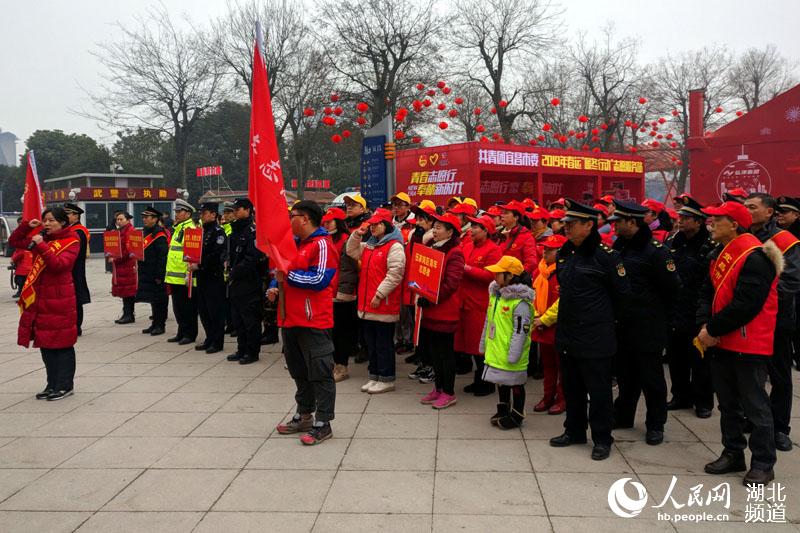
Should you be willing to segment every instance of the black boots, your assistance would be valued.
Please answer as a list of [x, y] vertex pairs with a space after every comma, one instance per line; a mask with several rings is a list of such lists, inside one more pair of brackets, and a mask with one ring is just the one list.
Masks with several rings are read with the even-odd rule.
[[491, 424], [497, 426], [500, 419], [501, 419], [509, 415], [510, 411], [510, 405], [507, 403], [497, 403], [497, 411], [490, 419]]
[[704, 469], [705, 473], [719, 475], [734, 472], [742, 472], [746, 470], [745, 458], [743, 452], [736, 452], [725, 450], [718, 459], [705, 465]]

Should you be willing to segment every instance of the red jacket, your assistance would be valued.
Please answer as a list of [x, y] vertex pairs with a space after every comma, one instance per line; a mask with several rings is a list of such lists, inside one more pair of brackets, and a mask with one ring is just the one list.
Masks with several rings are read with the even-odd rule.
[[133, 225], [130, 223], [120, 229], [120, 238], [122, 253], [122, 257], [117, 259], [113, 259], [112, 296], [123, 298], [136, 296], [138, 284], [137, 271], [137, 260], [130, 256], [130, 252], [128, 248], [128, 233], [133, 229]]
[[[52, 235], [46, 234], [43, 241], [33, 248], [33, 270], [28, 277], [20, 301], [21, 313], [18, 331], [18, 344], [27, 348], [32, 340], [34, 347], [57, 349], [74, 346], [77, 340], [77, 320], [76, 299], [72, 276], [72, 267], [78, 256], [80, 247], [79, 242], [73, 231], [67, 227]], [[9, 238], [9, 244], [18, 249], [26, 249], [30, 242], [28, 221], [23, 221]]]
[[286, 283], [284, 297], [286, 316], [278, 321], [280, 327], [303, 327], [321, 329], [333, 328], [333, 281], [338, 268], [340, 257], [326, 230], [319, 228], [305, 240], [297, 242], [298, 252], [290, 265]]
[[498, 243], [501, 249], [502, 255], [509, 255], [515, 257], [521, 261], [526, 271], [530, 273], [532, 278], [536, 278], [539, 260], [535, 238], [530, 231], [523, 226], [518, 225], [507, 233], [501, 233], [499, 242]]
[[433, 331], [448, 333], [455, 333], [459, 326], [461, 301], [459, 290], [464, 273], [464, 256], [460, 245], [458, 236], [455, 235], [441, 247], [434, 248], [446, 254], [439, 294], [438, 304], [432, 304], [423, 308], [421, 327]]
[[464, 274], [459, 291], [461, 300], [460, 320], [455, 339], [455, 350], [473, 355], [480, 355], [479, 347], [487, 310], [489, 296], [488, 291], [489, 284], [494, 280], [494, 275], [483, 267], [497, 263], [502, 255], [500, 248], [497, 244], [488, 239], [477, 247], [471, 238], [463, 243], [462, 250], [465, 261]]
[[[350, 234], [340, 232], [331, 237], [331, 241], [336, 254], [341, 259], [344, 254], [345, 256], [345, 247]], [[331, 283], [332, 290], [334, 296], [337, 294], [339, 282], [339, 270], [337, 267], [337, 271]]]
[[15, 266], [15, 275], [20, 276], [27, 276], [31, 269], [33, 258], [33, 254], [28, 250], [23, 248], [16, 249], [12, 255], [12, 261]]

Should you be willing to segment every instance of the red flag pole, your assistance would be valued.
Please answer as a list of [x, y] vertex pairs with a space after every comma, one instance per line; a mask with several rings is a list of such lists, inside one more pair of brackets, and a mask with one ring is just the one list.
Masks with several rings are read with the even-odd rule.
[[[36, 167], [34, 152], [29, 150], [26, 159], [26, 175], [25, 186], [23, 196], [23, 209], [22, 216], [24, 221], [28, 221], [41, 218], [43, 209], [42, 192]], [[41, 231], [40, 226], [32, 229], [29, 235], [31, 237]]]

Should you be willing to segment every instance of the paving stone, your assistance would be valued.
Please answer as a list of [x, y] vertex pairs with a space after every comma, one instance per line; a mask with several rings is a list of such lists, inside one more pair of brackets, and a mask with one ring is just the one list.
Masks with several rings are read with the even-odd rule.
[[104, 510], [141, 511], [207, 511], [236, 475], [237, 470], [227, 470], [197, 469], [193, 470], [179, 469], [174, 470], [164, 469], [153, 469], [145, 472], [104, 507]]

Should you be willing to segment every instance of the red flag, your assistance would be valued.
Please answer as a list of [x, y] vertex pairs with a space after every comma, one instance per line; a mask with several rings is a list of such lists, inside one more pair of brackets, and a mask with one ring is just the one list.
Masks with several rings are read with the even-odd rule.
[[260, 25], [256, 30], [259, 36], [254, 47], [250, 135], [249, 172], [249, 196], [255, 207], [256, 245], [263, 252], [268, 255], [277, 269], [283, 272], [288, 272], [288, 266], [296, 254], [297, 249], [293, 237], [288, 213], [282, 172], [277, 144], [270, 94], [265, 65], [261, 55]]
[[34, 154], [32, 150], [28, 152], [27, 159], [26, 178], [23, 196], [23, 207], [22, 216], [23, 220], [29, 221], [33, 219], [40, 219], [43, 211], [42, 193], [37, 173]]

